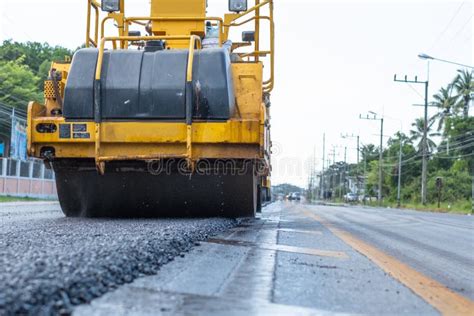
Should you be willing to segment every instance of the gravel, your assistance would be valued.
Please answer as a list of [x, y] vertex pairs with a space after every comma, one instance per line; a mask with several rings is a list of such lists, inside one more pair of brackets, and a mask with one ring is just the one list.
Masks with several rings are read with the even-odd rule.
[[182, 256], [199, 242], [236, 225], [236, 221], [225, 219], [148, 219], [144, 220], [68, 219], [57, 213], [54, 217], [24, 218], [13, 220], [0, 215], [0, 315], [11, 314], [49, 315], [54, 314], [70, 314], [74, 306], [85, 303], [141, 276], [156, 274], [159, 268], [177, 256]]

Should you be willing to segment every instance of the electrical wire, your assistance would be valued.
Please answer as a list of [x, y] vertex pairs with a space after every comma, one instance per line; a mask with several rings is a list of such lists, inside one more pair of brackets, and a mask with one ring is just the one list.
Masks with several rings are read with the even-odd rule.
[[464, 5], [466, 1], [463, 1], [459, 6], [452, 17], [449, 21], [445, 28], [443, 30], [435, 40], [434, 42], [428, 51], [430, 51], [437, 45], [439, 41], [444, 35], [454, 21], [457, 16], [461, 10], [461, 9]]
[[407, 83], [410, 88], [419, 96], [424, 100], [425, 98], [422, 94], [417, 91], [419, 90], [417, 90], [409, 83]]
[[471, 14], [470, 18], [466, 21], [458, 32], [452, 37], [451, 42], [452, 42], [461, 34], [464, 29], [469, 23], [472, 19], [474, 15], [474, 14]]
[[474, 152], [473, 152], [470, 154], [460, 155], [447, 157], [437, 156], [438, 159], [458, 159], [470, 157], [470, 156], [474, 156]]

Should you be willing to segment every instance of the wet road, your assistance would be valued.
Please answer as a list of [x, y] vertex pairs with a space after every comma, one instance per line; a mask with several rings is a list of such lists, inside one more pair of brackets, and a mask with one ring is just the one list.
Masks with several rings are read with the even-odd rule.
[[392, 256], [441, 283], [456, 292], [474, 300], [474, 217], [450, 214], [442, 214], [390, 209], [379, 209], [356, 207], [316, 207], [315, 212], [338, 228], [345, 230]]
[[389, 210], [316, 206], [287, 203], [276, 203], [266, 207], [260, 219], [247, 221], [238, 226], [202, 243], [185, 255], [164, 266], [156, 275], [139, 279], [76, 309], [74, 315], [95, 315], [214, 314], [221, 315], [288, 314], [309, 315], [356, 314], [437, 315], [441, 314], [472, 315], [474, 310], [472, 299], [473, 254], [473, 221], [472, 217]]
[[267, 206], [258, 219], [235, 221], [223, 219], [91, 220], [64, 218], [56, 203], [24, 203], [0, 204], [0, 314], [52, 314], [72, 312], [76, 315], [278, 315], [388, 314], [399, 315], [473, 315], [474, 218], [465, 216], [355, 207], [331, 207], [279, 202]]

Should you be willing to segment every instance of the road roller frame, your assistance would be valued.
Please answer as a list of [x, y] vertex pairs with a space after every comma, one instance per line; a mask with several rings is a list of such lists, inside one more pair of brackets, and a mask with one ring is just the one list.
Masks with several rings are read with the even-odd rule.
[[[101, 88], [101, 78], [102, 62], [107, 43], [111, 43], [111, 49], [126, 49], [130, 46], [153, 40], [166, 40], [167, 46], [172, 49], [188, 48], [188, 57], [186, 73], [186, 121], [168, 121], [164, 120], [146, 121], [133, 120], [121, 121], [107, 121], [100, 117], [100, 98], [95, 98], [93, 121], [67, 120], [61, 114], [63, 97], [70, 65], [70, 61], [52, 63], [51, 76], [45, 84], [45, 103], [31, 102], [28, 107], [28, 155], [44, 160], [48, 164], [61, 161], [60, 165], [80, 161], [94, 162], [99, 176], [108, 172], [107, 164], [115, 165], [119, 163], [164, 161], [170, 159], [185, 159], [192, 175], [197, 162], [204, 160], [258, 161], [259, 168], [257, 186], [265, 190], [265, 200], [270, 194], [271, 151], [270, 128], [270, 94], [274, 86], [274, 37], [273, 0], [255, 0], [255, 5], [245, 12], [225, 14], [224, 18], [216, 17], [207, 17], [198, 9], [195, 16], [189, 11], [184, 17], [172, 12], [181, 12], [174, 0], [151, 0], [152, 13], [160, 12], [159, 6], [166, 7], [164, 16], [152, 16], [126, 17], [124, 0], [120, 0], [120, 11], [108, 13], [100, 22], [100, 1], [87, 0], [88, 7], [86, 37], [86, 47], [97, 47], [99, 51], [94, 87], [97, 95]], [[255, 39], [252, 51], [240, 52], [241, 48], [252, 47], [251, 42], [234, 42], [231, 51], [239, 57], [240, 61], [231, 64], [237, 106], [237, 112], [227, 121], [213, 121], [193, 120], [191, 101], [194, 51], [201, 48], [201, 36], [207, 21], [216, 23], [219, 31], [218, 43], [221, 47], [229, 38], [229, 32], [231, 28], [254, 23]], [[260, 49], [261, 21], [269, 22], [270, 50], [264, 51]], [[132, 24], [145, 26], [151, 24], [151, 36], [129, 36], [129, 28]], [[117, 26], [118, 36], [106, 36], [106, 23], [113, 20]], [[269, 57], [269, 78], [264, 79], [263, 62], [264, 57]], [[268, 16], [259, 14], [268, 6]], [[60, 133], [66, 133], [70, 138], [63, 138]], [[182, 34], [184, 28], [189, 34]]]

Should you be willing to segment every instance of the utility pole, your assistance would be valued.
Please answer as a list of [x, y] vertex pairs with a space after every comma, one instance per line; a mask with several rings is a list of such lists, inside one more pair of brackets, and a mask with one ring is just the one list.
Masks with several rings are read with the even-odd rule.
[[360, 162], [360, 137], [361, 136], [357, 135], [357, 164], [361, 163]]
[[344, 186], [344, 190], [347, 194], [347, 190], [348, 191], [346, 186], [347, 174], [347, 147], [345, 147], [344, 150], [344, 179], [343, 177], [344, 183], [343, 181]]
[[328, 190], [327, 192], [331, 191], [332, 193], [332, 184], [333, 176], [332, 172], [329, 172], [329, 168], [331, 164], [331, 163], [330, 159], [327, 160], [328, 172], [329, 177], [328, 186]]
[[364, 181], [364, 205], [366, 201], [365, 199], [367, 195], [367, 152], [365, 148], [364, 149]]
[[378, 182], [379, 180], [378, 187], [379, 187], [378, 194], [379, 206], [382, 206], [382, 199], [383, 179], [383, 165], [382, 167], [383, 161], [383, 135], [384, 119], [382, 118], [380, 119], [381, 125], [380, 137], [379, 164], [379, 177]]
[[401, 136], [401, 132], [400, 134], [400, 137], [399, 142], [400, 140], [399, 158], [398, 175], [398, 179], [397, 198], [397, 205], [399, 209], [401, 205], [401, 189], [402, 163], [402, 153], [403, 145]]
[[311, 169], [311, 190], [309, 196], [310, 194], [310, 199], [313, 201], [316, 190], [316, 146], [314, 146], [313, 153], [312, 161], [311, 164], [312, 164]]
[[323, 135], [323, 148], [322, 169], [321, 180], [320, 195], [320, 199], [324, 199], [325, 185], [324, 173], [325, 171], [325, 144], [326, 140], [325, 133]]
[[331, 177], [331, 192], [333, 192], [334, 194], [335, 195], [331, 198], [335, 199], [336, 198], [336, 194], [335, 187], [337, 181], [336, 174], [334, 174], [336, 163], [335, 158], [336, 160], [336, 148], [333, 144], [332, 152], [331, 152], [333, 159], [332, 165], [334, 166]]
[[[360, 160], [360, 136], [358, 135], [350, 134], [344, 134], [346, 135], [341, 134], [341, 138], [345, 139], [350, 138], [356, 138], [357, 140], [357, 166], [359, 166]], [[357, 188], [357, 192], [359, 195], [359, 181], [358, 183], [359, 177], [359, 172], [357, 167], [356, 170]], [[346, 157], [346, 154], [345, 155]]]
[[395, 82], [405, 83], [424, 84], [425, 88], [425, 93], [424, 116], [423, 136], [422, 143], [422, 158], [423, 156], [422, 165], [422, 177], [421, 192], [421, 196], [422, 204], [426, 206], [427, 200], [427, 175], [428, 153], [427, 143], [428, 117], [428, 106], [429, 80], [423, 81], [418, 81], [418, 77], [415, 77], [415, 80], [408, 80], [406, 75], [404, 80], [398, 80], [395, 74], [394, 79]]
[[345, 147], [344, 156], [344, 165], [339, 170], [339, 196], [342, 200], [343, 196], [343, 188], [345, 192], [346, 187], [345, 184], [345, 179], [347, 155], [347, 147]]
[[[11, 121], [11, 127], [10, 146], [10, 157], [14, 156], [17, 154], [16, 151], [16, 147], [18, 147], [18, 145], [16, 144], [12, 144], [12, 140], [15, 134], [16, 119], [15, 116], [15, 108], [12, 108]], [[16, 146], [11, 146], [14, 145]]]
[[383, 142], [384, 118], [379, 118], [377, 117], [377, 113], [371, 112], [370, 112], [373, 116], [374, 117], [370, 117], [368, 114], [365, 118], [364, 116], [360, 115], [360, 119], [371, 120], [376, 120], [380, 121], [381, 125], [380, 130], [380, 136], [379, 163], [378, 174], [379, 172], [378, 179], [378, 200], [379, 206], [382, 206], [382, 202], [383, 195], [382, 197], [383, 181], [383, 165], [382, 167], [383, 161]]
[[333, 161], [333, 165], [337, 164], [336, 163], [336, 148], [334, 145], [332, 151]]

